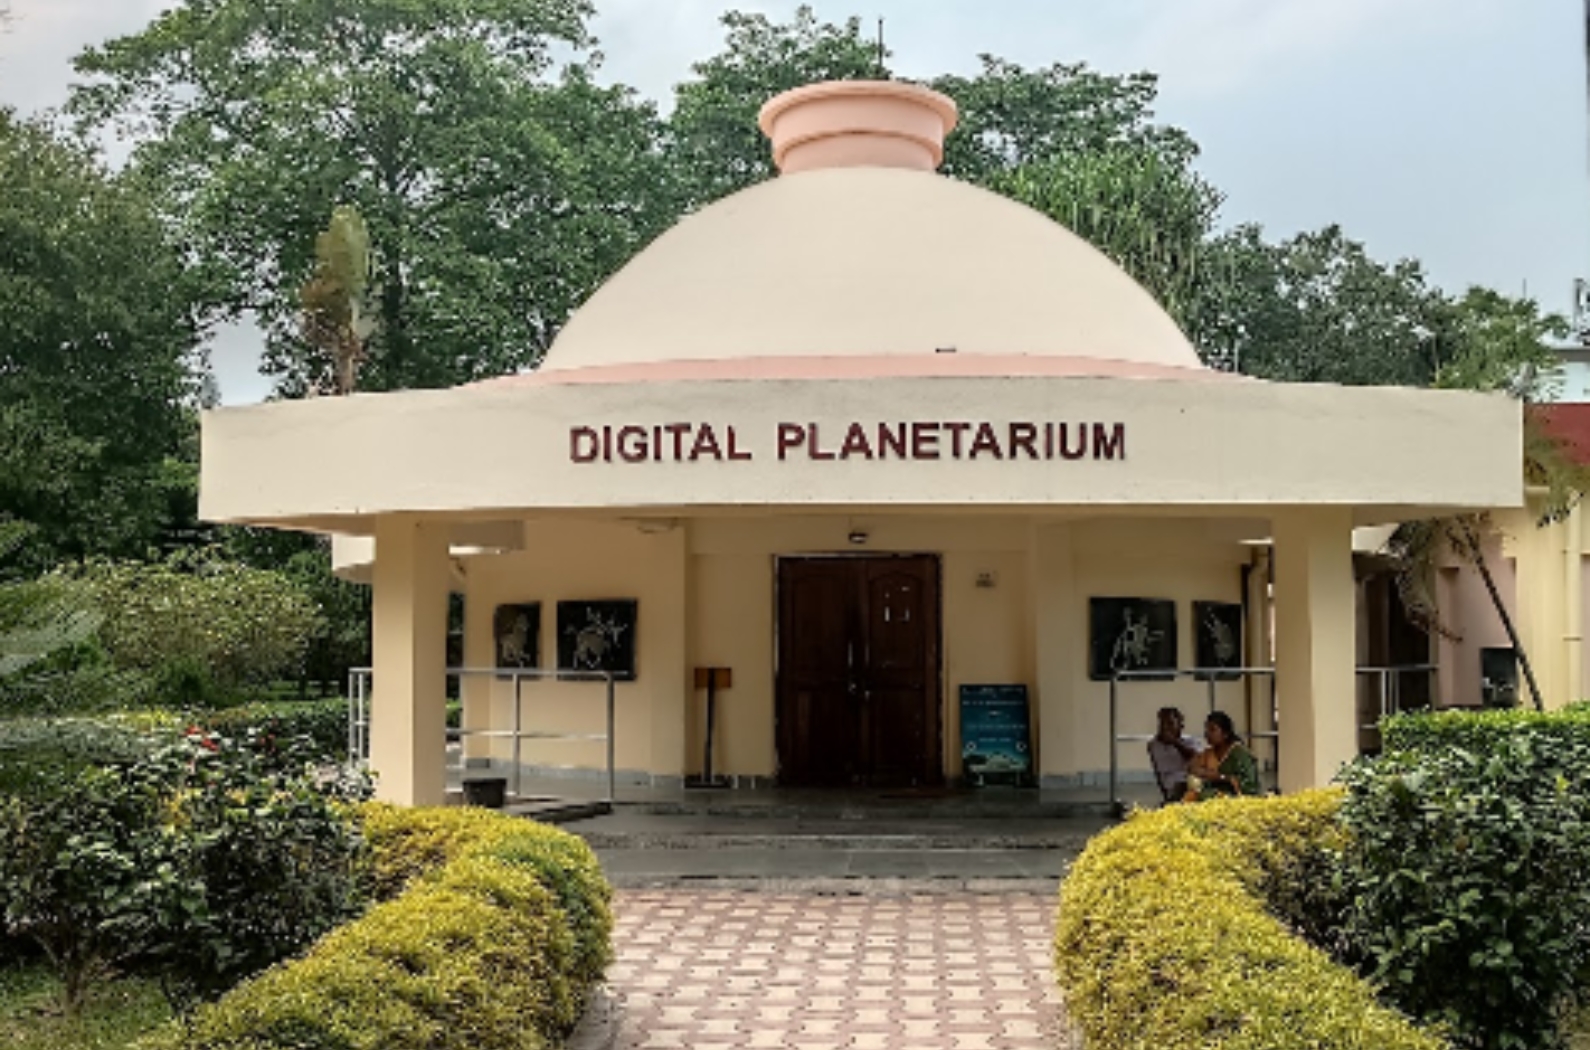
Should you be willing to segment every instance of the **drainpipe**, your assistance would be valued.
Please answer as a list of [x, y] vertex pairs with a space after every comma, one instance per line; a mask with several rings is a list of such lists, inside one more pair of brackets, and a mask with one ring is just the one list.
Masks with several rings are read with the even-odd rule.
[[[1255, 648], [1253, 635], [1250, 596], [1252, 575], [1255, 567], [1254, 562], [1256, 555], [1250, 551], [1247, 563], [1240, 566], [1240, 591], [1243, 650], [1239, 657], [1242, 667], [1247, 668], [1254, 666], [1251, 655]], [[1244, 673], [1243, 680], [1245, 723], [1249, 732], [1253, 730], [1253, 701], [1252, 676]]]
[[1583, 530], [1582, 504], [1576, 503], [1564, 523], [1564, 598], [1566, 603], [1564, 622], [1565, 672], [1565, 702], [1574, 702], [1583, 698]]

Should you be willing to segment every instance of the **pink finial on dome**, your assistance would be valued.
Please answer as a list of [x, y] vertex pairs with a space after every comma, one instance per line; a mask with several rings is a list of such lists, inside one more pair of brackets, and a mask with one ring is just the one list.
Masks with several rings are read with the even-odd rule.
[[918, 85], [887, 81], [829, 81], [801, 87], [774, 97], [761, 110], [759, 124], [772, 143], [774, 159], [782, 174], [841, 167], [885, 167], [932, 171], [942, 162], [944, 137], [956, 126], [959, 111], [949, 97]]

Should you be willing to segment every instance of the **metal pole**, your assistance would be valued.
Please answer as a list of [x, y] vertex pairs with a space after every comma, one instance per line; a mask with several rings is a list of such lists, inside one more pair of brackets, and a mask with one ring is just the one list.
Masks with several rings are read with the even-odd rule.
[[1207, 674], [1208, 694], [1209, 711], [1212, 715], [1217, 708], [1216, 676], [1212, 671]]
[[522, 728], [521, 693], [522, 674], [515, 670], [513, 677], [513, 733], [511, 750], [513, 767], [512, 772], [513, 793], [516, 800], [520, 799], [522, 790], [521, 775], [521, 732]]
[[606, 680], [607, 702], [607, 718], [606, 739], [608, 790], [607, 802], [610, 808], [616, 801], [615, 733], [615, 680], [612, 672], [607, 672]]
[[368, 765], [370, 726], [372, 718], [371, 703], [372, 684], [369, 671], [362, 671], [359, 676], [357, 694], [358, 723], [357, 762]]
[[354, 670], [350, 668], [348, 672], [347, 689], [347, 762], [351, 767], [357, 760], [357, 720], [358, 716], [356, 695], [357, 687], [357, 676]]
[[1118, 716], [1117, 710], [1119, 677], [1112, 675], [1110, 682], [1110, 710], [1109, 715], [1110, 737], [1110, 779], [1109, 790], [1112, 815], [1118, 811], [1120, 804], [1118, 788]]
[[705, 742], [704, 767], [704, 782], [710, 786], [714, 778], [712, 761], [713, 755], [714, 731], [716, 696], [716, 668], [710, 668], [708, 672]]

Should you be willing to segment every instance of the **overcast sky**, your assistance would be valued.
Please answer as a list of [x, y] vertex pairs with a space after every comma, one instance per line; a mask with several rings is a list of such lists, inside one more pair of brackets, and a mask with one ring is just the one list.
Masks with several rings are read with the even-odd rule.
[[[1577, 0], [990, 0], [825, 0], [814, 5], [825, 20], [883, 17], [896, 71], [909, 77], [975, 69], [977, 53], [989, 52], [1030, 65], [1083, 60], [1110, 73], [1146, 69], [1162, 74], [1160, 116], [1189, 130], [1203, 148], [1202, 171], [1227, 194], [1226, 221], [1260, 221], [1274, 238], [1337, 221], [1381, 258], [1416, 256], [1441, 284], [1456, 290], [1475, 282], [1533, 295], [1549, 308], [1568, 312], [1573, 278], [1590, 274], [1590, 183], [1583, 14]], [[30, 112], [61, 103], [71, 76], [69, 58], [82, 47], [139, 28], [171, 0], [9, 0], [16, 20], [0, 40], [0, 102]], [[597, 0], [606, 74], [660, 100], [722, 41], [717, 15], [728, 6], [787, 17], [797, 3], [734, 3], [715, 0]], [[257, 373], [258, 339], [250, 333], [229, 333], [217, 348], [216, 367], [227, 404], [260, 400], [269, 386]]]

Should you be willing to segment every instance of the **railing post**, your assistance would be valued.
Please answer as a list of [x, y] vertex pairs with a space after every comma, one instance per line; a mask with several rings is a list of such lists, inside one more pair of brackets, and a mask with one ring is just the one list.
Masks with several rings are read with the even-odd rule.
[[616, 748], [615, 731], [616, 695], [614, 674], [610, 670], [606, 675], [606, 712], [607, 716], [606, 739], [607, 763], [607, 779], [608, 785], [607, 802], [610, 809], [616, 801]]
[[346, 684], [347, 690], [347, 725], [346, 730], [347, 762], [350, 767], [357, 761], [356, 742], [357, 742], [356, 729], [357, 720], [356, 681], [357, 677], [353, 669], [349, 668]]
[[511, 751], [513, 793], [517, 802], [522, 796], [521, 768], [522, 698], [521, 684], [524, 678], [520, 671], [516, 670], [513, 674], [513, 731]]
[[1110, 682], [1109, 700], [1110, 762], [1110, 776], [1109, 789], [1112, 816], [1119, 811], [1120, 803], [1118, 787], [1119, 766], [1118, 751], [1118, 695], [1119, 675], [1112, 675]]

